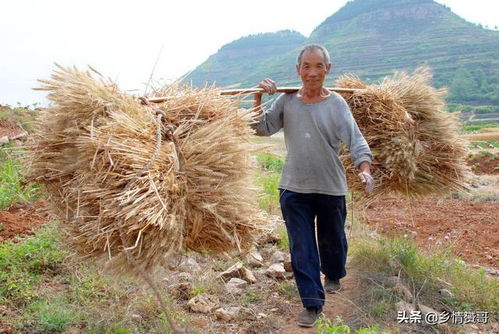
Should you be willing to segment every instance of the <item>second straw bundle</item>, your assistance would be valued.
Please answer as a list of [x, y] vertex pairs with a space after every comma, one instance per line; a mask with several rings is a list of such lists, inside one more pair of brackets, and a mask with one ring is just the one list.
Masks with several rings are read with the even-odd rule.
[[[397, 192], [411, 197], [432, 194], [441, 194], [463, 189], [466, 183], [468, 168], [465, 163], [466, 151], [465, 143], [458, 136], [458, 123], [453, 114], [444, 111], [443, 90], [432, 87], [430, 83], [431, 75], [428, 69], [417, 69], [413, 74], [398, 73], [391, 77], [387, 77], [380, 85], [366, 85], [358, 77], [345, 76], [338, 78], [337, 85], [344, 88], [360, 88], [364, 90], [353, 93], [343, 93], [344, 98], [347, 102], [360, 129], [370, 146], [374, 157], [372, 169], [376, 181], [375, 196], [391, 192]], [[360, 192], [364, 188], [358, 179], [347, 152], [343, 151], [341, 158], [347, 170], [347, 176], [351, 188]]]
[[53, 206], [62, 220], [70, 242], [84, 255], [91, 256], [104, 254], [112, 258], [110, 268], [119, 271], [130, 269], [122, 251], [125, 246], [146, 269], [154, 268], [167, 254], [183, 249], [218, 252], [247, 248], [251, 245], [256, 230], [260, 229], [262, 220], [258, 218], [255, 190], [250, 186], [252, 169], [249, 154], [253, 148], [250, 142], [251, 131], [247, 124], [251, 118], [251, 111], [238, 110], [234, 102], [222, 96], [214, 89], [194, 89], [183, 87], [169, 86], [157, 94], [170, 96], [171, 100], [156, 106], [165, 117], [159, 125], [153, 109], [143, 106], [132, 97], [121, 93], [115, 84], [103, 78], [95, 79], [95, 74], [59, 67], [41, 89], [50, 91], [49, 98], [53, 104], [42, 116], [32, 153], [32, 175], [37, 181], [45, 184], [51, 196]]

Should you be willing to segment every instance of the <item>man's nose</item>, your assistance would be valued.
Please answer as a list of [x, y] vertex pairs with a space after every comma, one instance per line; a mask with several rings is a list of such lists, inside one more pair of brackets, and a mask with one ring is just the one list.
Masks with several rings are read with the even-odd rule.
[[308, 74], [310, 75], [308, 76], [312, 76], [314, 77], [318, 75], [318, 71], [315, 69], [311, 69]]

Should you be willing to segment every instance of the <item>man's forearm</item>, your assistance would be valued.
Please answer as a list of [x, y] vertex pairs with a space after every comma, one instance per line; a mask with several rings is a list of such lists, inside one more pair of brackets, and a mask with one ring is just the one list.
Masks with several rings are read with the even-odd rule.
[[253, 110], [260, 114], [262, 113], [262, 94], [257, 94], [259, 93], [255, 94], [254, 95], [253, 106]]
[[[267, 78], [263, 80], [257, 85], [258, 88], [262, 88], [266, 93], [270, 94], [274, 94], [277, 90], [277, 86], [275, 82], [271, 79]], [[253, 109], [259, 114], [263, 113], [262, 112], [262, 93], [256, 93], [254, 94], [254, 98]]]

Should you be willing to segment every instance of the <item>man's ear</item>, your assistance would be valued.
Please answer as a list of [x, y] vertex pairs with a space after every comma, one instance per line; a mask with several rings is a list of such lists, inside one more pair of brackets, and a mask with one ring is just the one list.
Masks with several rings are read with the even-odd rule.
[[299, 76], [300, 74], [300, 66], [298, 63], [296, 66], [296, 71]]
[[332, 68], [332, 63], [330, 63], [326, 65], [327, 73], [329, 74]]

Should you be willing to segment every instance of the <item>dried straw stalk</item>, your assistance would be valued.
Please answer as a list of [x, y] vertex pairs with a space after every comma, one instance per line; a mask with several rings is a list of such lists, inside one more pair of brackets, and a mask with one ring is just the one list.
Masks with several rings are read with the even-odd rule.
[[[42, 113], [32, 150], [31, 174], [36, 181], [45, 184], [51, 196], [53, 206], [69, 236], [69, 240], [80, 253], [86, 256], [108, 255], [111, 260], [108, 265], [113, 271], [128, 270], [129, 265], [122, 251], [125, 246], [145, 269], [150, 269], [161, 262], [165, 256], [183, 249], [198, 251], [220, 252], [246, 249], [251, 245], [256, 231], [262, 228], [263, 221], [258, 214], [255, 189], [251, 185], [252, 166], [249, 153], [255, 149], [250, 140], [252, 132], [248, 125], [252, 116], [251, 111], [237, 109], [237, 103], [221, 96], [216, 89], [195, 89], [187, 87], [169, 86], [155, 93], [175, 97], [156, 106], [165, 113], [160, 143], [156, 138], [157, 128], [152, 111], [138, 102], [134, 97], [121, 93], [112, 81], [88, 72], [58, 66], [50, 80], [44, 80], [41, 89], [50, 92], [48, 96], [54, 105]], [[121, 242], [118, 223], [124, 228], [126, 244]]]
[[[458, 137], [458, 123], [453, 114], [444, 111], [443, 89], [436, 89], [430, 85], [431, 74], [428, 68], [420, 68], [410, 75], [402, 72], [386, 78], [378, 85], [367, 85], [356, 76], [341, 76], [337, 82], [338, 87], [353, 88], [362, 88], [366, 90], [352, 93], [342, 93], [351, 108], [353, 115], [372, 150], [374, 159], [372, 168], [377, 184], [372, 198], [391, 192], [395, 192], [412, 197], [431, 194], [444, 194], [451, 191], [462, 190], [465, 186], [469, 170], [465, 162], [466, 154], [466, 143]], [[347, 152], [343, 150], [341, 157], [347, 171], [348, 180], [353, 190], [361, 192], [363, 187], [358, 179]]]

